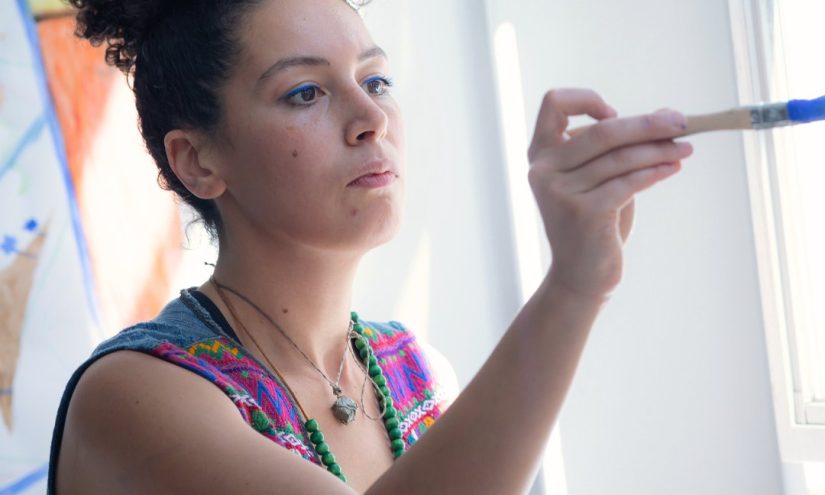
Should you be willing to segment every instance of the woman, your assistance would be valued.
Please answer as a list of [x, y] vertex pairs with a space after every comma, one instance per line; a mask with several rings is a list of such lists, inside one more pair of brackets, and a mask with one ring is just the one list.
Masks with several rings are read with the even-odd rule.
[[[351, 285], [361, 256], [392, 237], [399, 224], [405, 176], [403, 130], [397, 106], [388, 92], [387, 62], [351, 5], [341, 0], [140, 1], [72, 0], [79, 9], [79, 33], [95, 42], [109, 41], [108, 59], [133, 76], [141, 129], [166, 185], [197, 209], [220, 243], [214, 276], [195, 291], [185, 291], [154, 321], [129, 329], [102, 345], [70, 382], [57, 419], [49, 488], [61, 495], [101, 493], [388, 494], [438, 493], [509, 494], [522, 492], [531, 481], [595, 317], [621, 278], [622, 246], [632, 224], [634, 194], [676, 173], [691, 146], [671, 140], [684, 129], [684, 118], [675, 111], [622, 119], [592, 91], [552, 90], [543, 101], [530, 150], [530, 180], [551, 243], [554, 265], [482, 368], [447, 411], [422, 351], [403, 327], [365, 322], [350, 313]], [[427, 430], [411, 428], [410, 401], [429, 404]], [[567, 133], [568, 116], [586, 114], [601, 121], [585, 130]], [[413, 375], [409, 382], [396, 378], [400, 366]]]

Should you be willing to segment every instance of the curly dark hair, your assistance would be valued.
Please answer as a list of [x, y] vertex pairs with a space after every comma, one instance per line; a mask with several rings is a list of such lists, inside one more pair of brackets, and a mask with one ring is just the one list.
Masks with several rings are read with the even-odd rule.
[[240, 49], [237, 33], [238, 23], [243, 16], [262, 0], [67, 0], [78, 9], [75, 35], [88, 39], [96, 47], [106, 42], [106, 61], [126, 74], [131, 80], [139, 118], [139, 126], [147, 148], [159, 168], [158, 182], [164, 189], [171, 190], [196, 210], [213, 239], [218, 237], [221, 229], [221, 220], [215, 201], [198, 198], [186, 189], [171, 169], [165, 152], [164, 136], [175, 128], [197, 129], [214, 134], [219, 128], [223, 112], [218, 90], [229, 76]]

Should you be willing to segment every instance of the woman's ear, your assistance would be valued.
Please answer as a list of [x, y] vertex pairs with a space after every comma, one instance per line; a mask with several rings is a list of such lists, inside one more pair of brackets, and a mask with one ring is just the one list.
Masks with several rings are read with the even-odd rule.
[[176, 129], [167, 133], [164, 138], [165, 149], [168, 161], [172, 170], [185, 187], [194, 195], [201, 199], [215, 199], [225, 192], [226, 185], [214, 161], [209, 159], [211, 154], [208, 147], [203, 138], [194, 131]]

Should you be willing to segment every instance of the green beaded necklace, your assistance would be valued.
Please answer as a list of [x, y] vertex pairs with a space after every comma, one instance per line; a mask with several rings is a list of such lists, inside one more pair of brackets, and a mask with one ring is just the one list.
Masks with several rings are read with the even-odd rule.
[[[387, 430], [393, 455], [396, 459], [404, 453], [405, 445], [399, 425], [398, 414], [393, 404], [393, 400], [384, 375], [370, 346], [356, 312], [351, 312], [352, 328], [354, 332], [354, 344], [357, 349], [361, 359], [366, 364], [360, 363], [368, 374], [372, 382], [380, 392], [379, 405], [382, 411], [381, 417]], [[328, 471], [343, 481], [347, 480], [329, 447], [316, 419], [307, 419], [304, 424], [305, 429], [321, 463], [326, 467]], [[231, 302], [223, 295], [223, 289], [227, 289], [240, 296], [237, 292], [216, 282], [213, 277], [211, 281], [214, 285], [219, 296], [227, 307], [231, 315], [258, 349], [271, 369], [279, 378], [282, 384], [286, 387], [304, 418], [310, 418], [298, 401], [296, 396], [278, 369], [274, 366], [238, 317]], [[253, 304], [254, 309], [261, 311], [258, 307]], [[363, 404], [363, 388], [362, 390], [362, 406]]]
[[[351, 316], [354, 331], [357, 335], [355, 345], [361, 358], [365, 362], [370, 377], [380, 390], [379, 405], [384, 411], [382, 418], [388, 433], [394, 458], [401, 456], [405, 450], [405, 445], [399, 425], [397, 414], [386, 380], [366, 337], [363, 333], [363, 327], [359, 322], [357, 312], [352, 312]], [[318, 422], [314, 419], [308, 419], [304, 424], [305, 429], [309, 433], [310, 439], [322, 463], [326, 466], [328, 471], [335, 475], [345, 482], [347, 480], [324, 438], [323, 434], [319, 428]]]

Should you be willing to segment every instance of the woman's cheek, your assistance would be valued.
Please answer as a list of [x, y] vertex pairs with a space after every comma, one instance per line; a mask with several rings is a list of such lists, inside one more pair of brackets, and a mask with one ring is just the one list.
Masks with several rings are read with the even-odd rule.
[[303, 146], [303, 141], [300, 136], [297, 126], [289, 125], [284, 128], [285, 134], [284, 139], [277, 141], [283, 141], [284, 147], [289, 151], [293, 158], [298, 158], [301, 154], [301, 149]]

